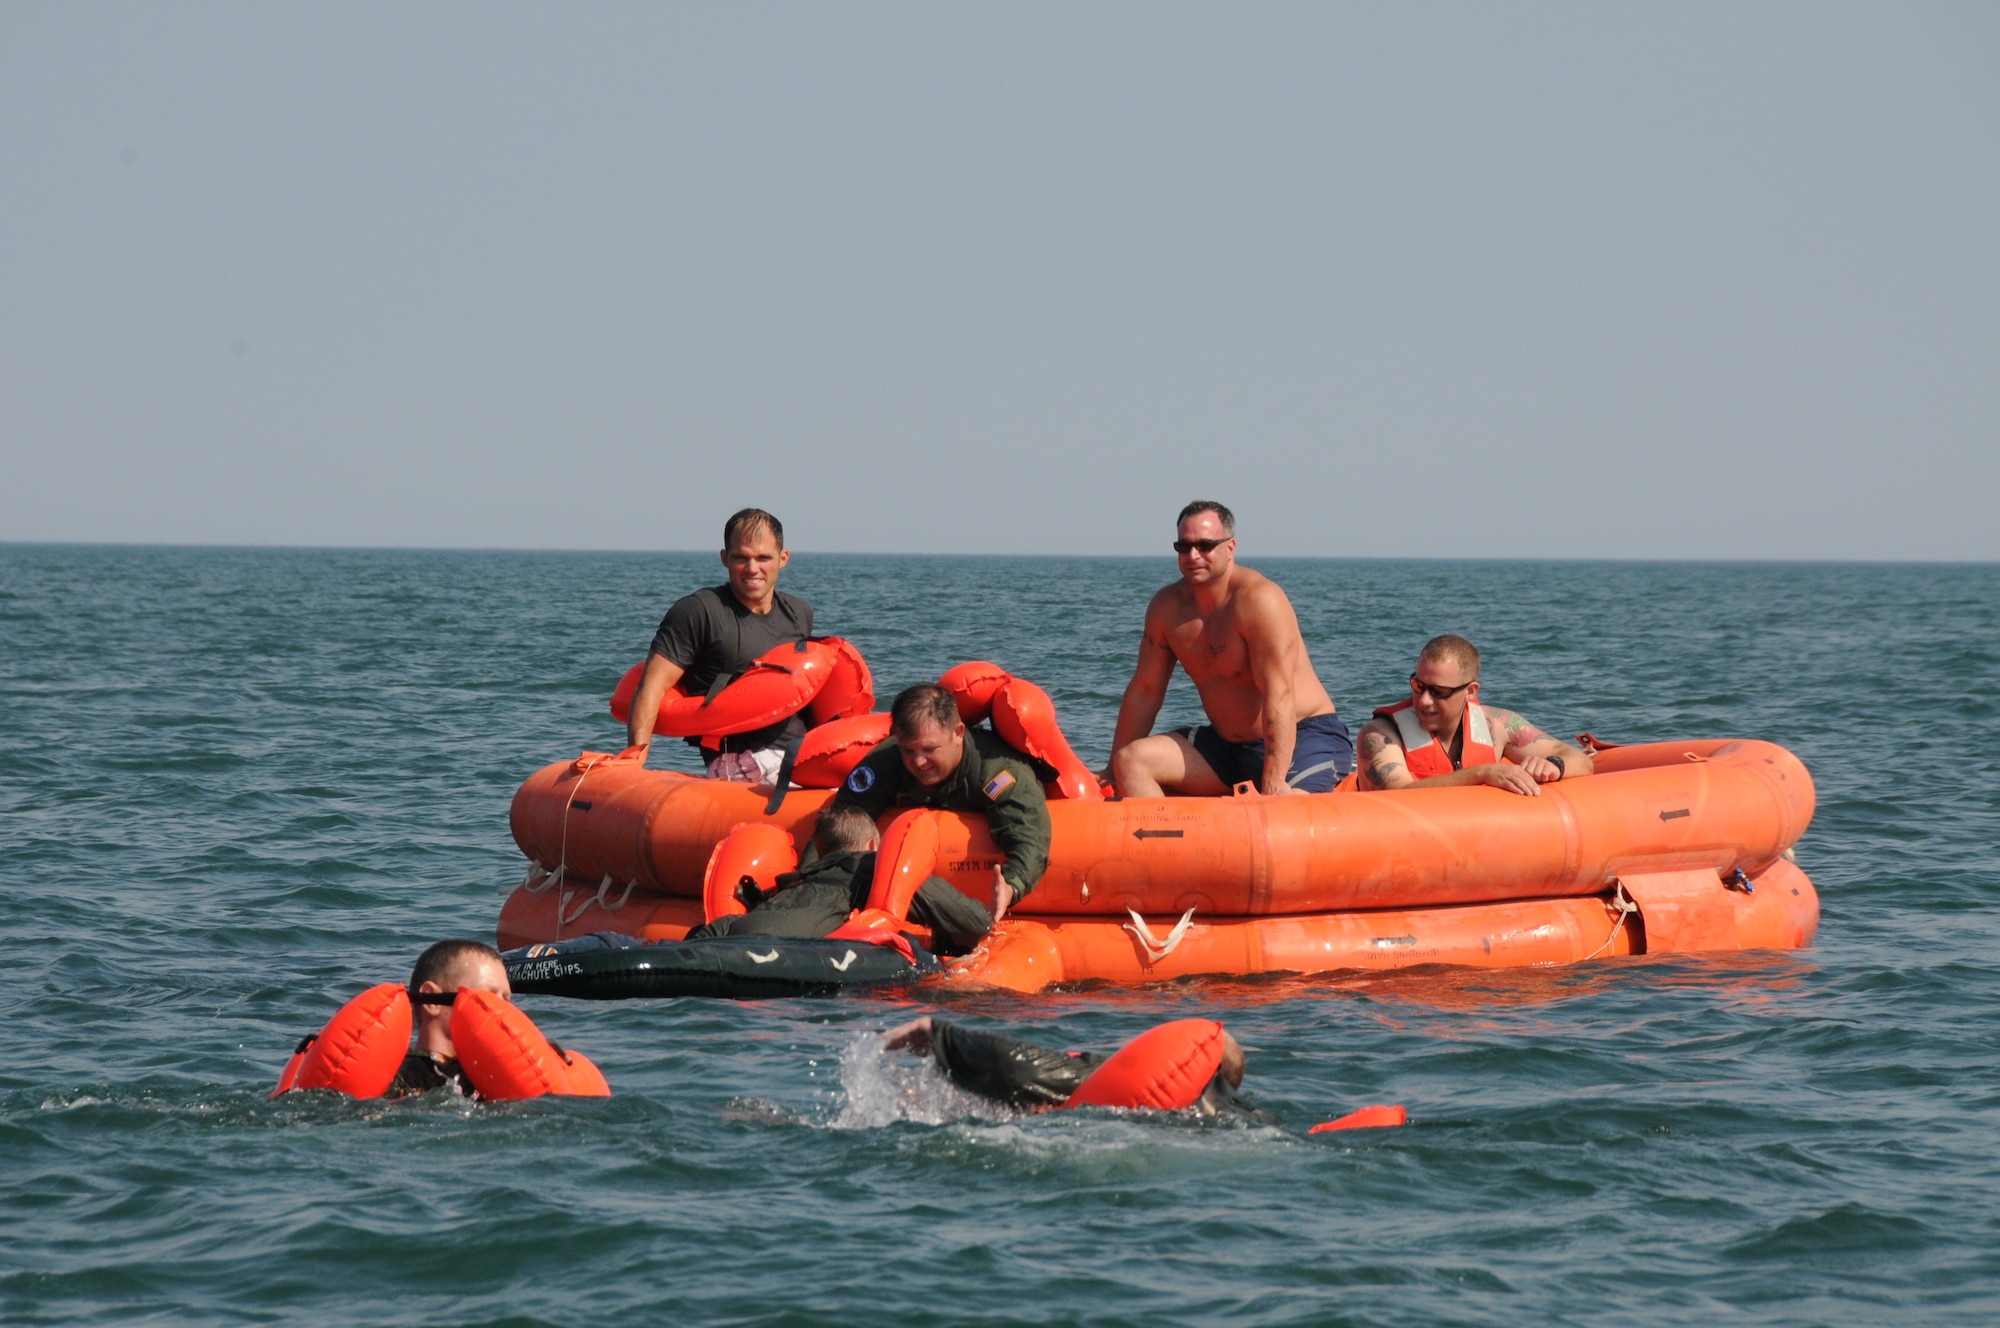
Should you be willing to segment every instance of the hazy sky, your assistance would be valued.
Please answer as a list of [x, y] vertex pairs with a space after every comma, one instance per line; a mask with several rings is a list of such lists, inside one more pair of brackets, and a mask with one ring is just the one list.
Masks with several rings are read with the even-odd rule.
[[1242, 554], [2000, 559], [2000, 7], [1908, 4], [998, 5], [0, 4], [0, 540], [712, 549], [729, 510], [769, 506], [801, 550], [1161, 553], [1181, 502], [1216, 496], [1238, 511]]

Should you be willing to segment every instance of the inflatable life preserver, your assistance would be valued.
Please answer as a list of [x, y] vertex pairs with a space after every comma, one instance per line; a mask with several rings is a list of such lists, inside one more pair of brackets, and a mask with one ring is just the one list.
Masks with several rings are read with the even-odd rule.
[[1476, 701], [1468, 700], [1461, 723], [1463, 734], [1461, 765], [1454, 766], [1445, 745], [1422, 727], [1413, 709], [1414, 700], [1407, 700], [1398, 704], [1379, 708], [1373, 712], [1376, 717], [1390, 718], [1395, 724], [1405, 750], [1407, 768], [1412, 778], [1421, 779], [1452, 773], [1460, 768], [1493, 763], [1501, 758], [1495, 746], [1485, 709]]
[[827, 940], [859, 941], [866, 944], [890, 948], [901, 954], [904, 959], [914, 964], [916, 960], [914, 948], [909, 937], [903, 930], [903, 918], [873, 907], [854, 911], [841, 926], [828, 934]]
[[967, 661], [942, 674], [938, 684], [952, 695], [963, 722], [972, 726], [991, 718], [993, 728], [1007, 744], [1057, 771], [1057, 779], [1047, 788], [1052, 796], [1070, 800], [1094, 800], [1103, 797], [1100, 784], [1070, 747], [1057, 722], [1054, 702], [1042, 688], [987, 661]]
[[1059, 797], [1074, 801], [1101, 800], [1103, 794], [1097, 779], [1074, 753], [1057, 723], [1054, 702], [1043, 689], [1023, 678], [1012, 678], [993, 695], [991, 713], [993, 727], [1005, 741], [1032, 758], [1055, 768], [1058, 774], [1052, 790]]
[[940, 839], [936, 818], [924, 809], [912, 809], [896, 817], [884, 834], [876, 859], [867, 908], [882, 911], [900, 922], [906, 918], [915, 893], [935, 871]]
[[802, 741], [791, 776], [792, 782], [801, 788], [837, 788], [868, 753], [890, 735], [891, 717], [888, 713], [866, 713], [838, 719], [819, 725], [808, 732]]
[[745, 877], [752, 879], [759, 890], [768, 893], [776, 889], [776, 876], [797, 869], [799, 858], [790, 833], [769, 823], [745, 822], [735, 826], [716, 845], [705, 870], [703, 888], [704, 921], [712, 922], [721, 917], [742, 914], [748, 910], [736, 894]]
[[809, 723], [814, 727], [869, 713], [875, 704], [872, 675], [859, 650], [842, 637], [812, 638], [835, 654], [827, 681], [813, 697], [807, 710]]
[[273, 1093], [273, 1098], [293, 1089], [331, 1089], [358, 1098], [379, 1097], [389, 1088], [407, 1051], [414, 1022], [408, 993], [401, 984], [383, 983], [348, 1001], [317, 1034], [302, 1041], [290, 1058]]
[[[815, 639], [777, 646], [756, 659], [752, 667], [710, 698], [670, 688], [660, 702], [654, 732], [662, 736], [719, 738], [768, 727], [805, 709], [828, 682], [843, 657], [842, 650]], [[611, 699], [611, 714], [619, 721], [626, 722], [647, 665], [642, 661], [622, 677]]]
[[1314, 1125], [1306, 1132], [1311, 1135], [1352, 1129], [1396, 1127], [1407, 1124], [1407, 1109], [1400, 1105], [1383, 1104], [1363, 1107], [1335, 1119]]
[[453, 1004], [452, 1040], [461, 1068], [484, 1100], [518, 1100], [550, 1094], [572, 1096], [610, 1096], [609, 1087], [598, 1068], [579, 1053], [562, 1051], [549, 1041], [522, 1010], [492, 992], [461, 987]]
[[1224, 1046], [1223, 1026], [1216, 1021], [1196, 1018], [1173, 1021], [1146, 1031], [1118, 1050], [1083, 1081], [1063, 1106], [1145, 1107], [1179, 1111], [1195, 1104], [1213, 1079], [1222, 1061]]
[[938, 680], [939, 685], [952, 695], [962, 721], [969, 725], [977, 725], [988, 718], [995, 695], [1013, 676], [996, 664], [986, 661], [967, 661], [948, 670]]

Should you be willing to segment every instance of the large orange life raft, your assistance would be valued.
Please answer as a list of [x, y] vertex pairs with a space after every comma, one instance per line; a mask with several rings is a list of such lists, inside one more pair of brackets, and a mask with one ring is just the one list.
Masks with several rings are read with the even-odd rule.
[[[976, 953], [952, 965], [953, 979], [1030, 990], [1058, 981], [1144, 982], [1195, 974], [1321, 971], [1437, 963], [1501, 966], [1572, 962], [1604, 955], [1806, 946], [1818, 926], [1818, 896], [1788, 854], [1814, 813], [1814, 787], [1803, 765], [1783, 747], [1755, 740], [1697, 740], [1601, 749], [1593, 776], [1543, 786], [1537, 798], [1481, 787], [1295, 796], [1052, 801], [1053, 849], [1043, 880]], [[716, 844], [736, 825], [753, 820], [782, 827], [802, 849], [829, 791], [794, 790], [774, 815], [748, 787], [586, 758], [541, 769], [518, 790], [510, 813], [515, 839], [532, 862], [529, 878], [501, 911], [502, 948], [605, 929], [670, 940], [702, 920], [703, 871]], [[936, 828], [935, 871], [968, 895], [985, 900], [1000, 852], [979, 815], [925, 812]]]

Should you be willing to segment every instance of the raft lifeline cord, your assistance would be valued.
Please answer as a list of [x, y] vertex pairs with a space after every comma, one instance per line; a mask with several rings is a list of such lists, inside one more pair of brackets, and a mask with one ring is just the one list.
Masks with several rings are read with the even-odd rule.
[[561, 928], [577, 921], [594, 904], [608, 913], [617, 913], [624, 907], [636, 885], [636, 881], [628, 881], [617, 903], [610, 903], [607, 898], [608, 890], [614, 883], [614, 879], [608, 872], [602, 879], [594, 896], [585, 896], [574, 912], [563, 916], [564, 902], [559, 900], [557, 906], [559, 933]]
[[1143, 917], [1136, 910], [1127, 907], [1132, 922], [1123, 925], [1123, 929], [1134, 937], [1147, 952], [1153, 962], [1157, 962], [1173, 952], [1184, 938], [1191, 926], [1196, 910], [1191, 907], [1182, 916], [1163, 941], [1155, 938]]
[[1583, 962], [1593, 959], [1604, 952], [1618, 935], [1630, 916], [1639, 912], [1638, 906], [1628, 893], [1621, 880], [1616, 886], [1608, 906], [1618, 910], [1618, 917], [1614, 919], [1604, 942], [1595, 950], [1583, 957]]
[[[562, 880], [566, 872], [567, 841], [571, 808], [589, 772], [597, 765], [611, 758], [606, 754], [595, 753], [587, 764], [580, 756], [574, 764], [579, 768], [578, 777], [564, 804], [561, 820], [562, 829], [557, 867], [538, 884], [523, 883], [531, 892], [538, 892]], [[591, 901], [588, 897], [575, 914], [565, 919], [564, 910], [571, 897], [566, 893], [559, 893], [556, 903], [556, 939], [560, 940], [563, 927], [581, 917]], [[596, 902], [602, 903], [612, 879], [608, 872], [597, 891]], [[628, 883], [626, 896], [621, 898], [618, 907], [622, 907], [632, 888]]]

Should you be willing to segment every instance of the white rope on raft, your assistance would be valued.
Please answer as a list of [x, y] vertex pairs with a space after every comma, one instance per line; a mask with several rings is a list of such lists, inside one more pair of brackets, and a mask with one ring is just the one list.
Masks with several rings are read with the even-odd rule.
[[[567, 837], [571, 809], [586, 777], [594, 767], [609, 758], [604, 754], [595, 754], [592, 760], [584, 763], [579, 757], [579, 769], [576, 781], [572, 787], [564, 805], [558, 863], [552, 874], [554, 879], [559, 880], [567, 873]], [[566, 924], [562, 912], [572, 896], [566, 891], [558, 895], [556, 938], [561, 940], [561, 931]], [[604, 882], [607, 886], [610, 878], [607, 874]], [[600, 896], [604, 887], [600, 885]], [[582, 916], [580, 908], [577, 916]]]
[[1187, 910], [1163, 941], [1154, 936], [1144, 918], [1134, 909], [1128, 907], [1127, 912], [1132, 920], [1121, 928], [1132, 935], [1148, 953], [1151, 962], [1157, 962], [1173, 952], [1184, 938], [1191, 926], [1196, 910], [1192, 907]]
[[1619, 880], [1608, 906], [1618, 910], [1618, 916], [1612, 923], [1605, 941], [1581, 962], [1593, 959], [1608, 949], [1630, 916], [1640, 911], [1637, 904], [1628, 893], [1623, 882]]
[[573, 913], [565, 915], [563, 911], [569, 900], [576, 896], [566, 893], [559, 905], [559, 926], [566, 926], [576, 922], [594, 904], [606, 912], [615, 913], [623, 908], [637, 882], [628, 882], [616, 905], [607, 901], [608, 891], [614, 883], [613, 877], [607, 873], [602, 879], [594, 895], [585, 895]]

